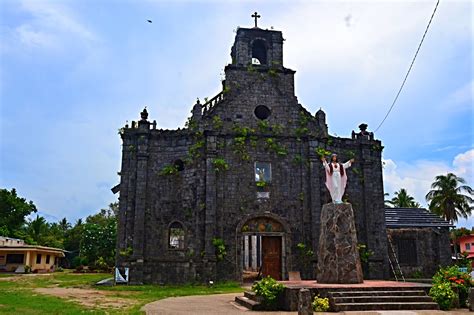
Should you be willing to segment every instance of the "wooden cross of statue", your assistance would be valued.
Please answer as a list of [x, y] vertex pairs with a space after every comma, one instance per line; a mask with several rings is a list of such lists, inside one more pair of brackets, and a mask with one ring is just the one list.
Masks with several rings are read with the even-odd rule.
[[254, 12], [254, 14], [250, 16], [253, 17], [255, 20], [255, 28], [257, 28], [257, 19], [261, 17], [257, 12]]

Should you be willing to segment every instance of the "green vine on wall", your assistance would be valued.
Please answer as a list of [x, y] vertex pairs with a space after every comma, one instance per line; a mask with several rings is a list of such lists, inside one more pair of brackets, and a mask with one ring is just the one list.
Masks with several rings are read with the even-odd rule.
[[216, 158], [212, 160], [212, 164], [216, 172], [223, 172], [228, 170], [229, 168], [229, 164], [222, 158]]
[[215, 249], [216, 257], [218, 261], [222, 261], [225, 257], [227, 255], [225, 243], [224, 243], [223, 239], [219, 238], [213, 238], [212, 243], [214, 245]]
[[159, 175], [164, 176], [173, 175], [178, 173], [178, 168], [176, 165], [172, 164], [167, 164], [169, 165], [166, 165], [160, 170]]
[[315, 153], [321, 158], [325, 158], [327, 156], [331, 155], [331, 151], [329, 151], [321, 147], [319, 147], [315, 149]]
[[275, 153], [279, 156], [286, 156], [288, 153], [287, 148], [279, 143], [273, 138], [268, 138], [265, 140], [266, 146], [266, 148], [270, 151], [271, 151]]

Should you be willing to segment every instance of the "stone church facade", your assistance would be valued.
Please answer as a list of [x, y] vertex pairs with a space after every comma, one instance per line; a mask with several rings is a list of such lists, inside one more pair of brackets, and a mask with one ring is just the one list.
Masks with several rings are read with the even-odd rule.
[[130, 268], [130, 282], [135, 283], [161, 283], [202, 282], [212, 280], [242, 280], [248, 270], [287, 280], [290, 272], [299, 271], [304, 278], [315, 278], [321, 207], [331, 200], [325, 185], [325, 175], [320, 156], [329, 152], [337, 153], [342, 162], [355, 157], [355, 164], [347, 170], [349, 180], [344, 199], [354, 206], [358, 242], [374, 252], [366, 266], [366, 278], [384, 278], [388, 277], [387, 240], [385, 225], [381, 154], [382, 146], [362, 124], [359, 132], [352, 131], [351, 139], [329, 135], [324, 113], [321, 109], [313, 115], [298, 103], [294, 88], [294, 71], [283, 66], [283, 37], [280, 31], [255, 28], [238, 28], [231, 52], [232, 63], [226, 66], [222, 92], [204, 103], [196, 102], [185, 129], [169, 130], [157, 129], [156, 122], [149, 122], [146, 108], [141, 114], [141, 120], [121, 129], [121, 136], [123, 141], [117, 250], [117, 266]]

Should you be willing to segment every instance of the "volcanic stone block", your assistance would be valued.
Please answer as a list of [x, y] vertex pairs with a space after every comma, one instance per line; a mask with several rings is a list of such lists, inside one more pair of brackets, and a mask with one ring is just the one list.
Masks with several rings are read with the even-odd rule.
[[328, 203], [323, 206], [321, 214], [321, 223], [319, 243], [317, 274], [317, 281], [320, 283], [343, 283], [350, 284], [363, 282], [363, 274], [360, 262], [359, 253], [357, 247], [357, 238], [352, 205], [348, 203], [340, 204]]
[[298, 295], [298, 315], [312, 315], [313, 313], [311, 295], [311, 291], [307, 289], [300, 289]]

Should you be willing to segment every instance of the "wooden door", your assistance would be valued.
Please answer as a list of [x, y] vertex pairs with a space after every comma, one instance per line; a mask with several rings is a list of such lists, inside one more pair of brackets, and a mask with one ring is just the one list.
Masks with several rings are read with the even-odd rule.
[[262, 275], [266, 277], [268, 275], [277, 280], [281, 280], [281, 248], [282, 250], [281, 241], [282, 237], [276, 236], [262, 236]]

